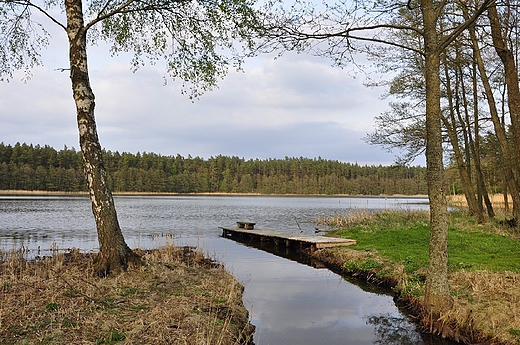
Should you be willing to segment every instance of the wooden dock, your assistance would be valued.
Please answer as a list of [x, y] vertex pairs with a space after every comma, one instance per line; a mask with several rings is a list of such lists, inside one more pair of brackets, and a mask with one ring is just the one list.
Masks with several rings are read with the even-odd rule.
[[294, 233], [277, 230], [247, 229], [239, 226], [235, 227], [218, 227], [223, 230], [223, 237], [234, 238], [244, 240], [264, 242], [270, 242], [277, 246], [283, 245], [287, 248], [292, 247], [298, 247], [301, 249], [309, 248], [312, 250], [330, 247], [341, 246], [347, 246], [356, 244], [356, 240], [303, 234], [299, 233]]

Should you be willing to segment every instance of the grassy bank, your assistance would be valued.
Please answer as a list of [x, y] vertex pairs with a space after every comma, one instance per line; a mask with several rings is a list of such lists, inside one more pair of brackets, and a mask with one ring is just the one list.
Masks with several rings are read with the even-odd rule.
[[75, 252], [30, 262], [20, 259], [15, 255], [4, 254], [0, 266], [0, 344], [219, 344], [223, 345], [249, 343], [254, 327], [249, 324], [247, 311], [242, 304], [242, 286], [221, 266], [207, 259], [201, 254], [188, 249], [168, 247], [142, 254], [145, 264], [140, 267], [134, 267], [119, 276], [101, 279], [93, 277], [92, 256]]
[[[520, 343], [520, 269], [520, 242], [516, 233], [510, 229], [503, 227], [497, 222], [478, 226], [464, 211], [450, 212], [449, 241], [449, 278], [451, 294], [454, 301], [453, 308], [446, 311], [432, 331], [457, 340], [472, 343], [484, 342], [492, 344], [516, 344]], [[420, 317], [428, 257], [429, 227], [429, 216], [427, 212], [417, 211], [396, 212], [387, 211], [382, 213], [372, 214], [359, 212], [344, 219], [337, 217], [329, 219], [330, 222], [348, 224], [348, 227], [331, 233], [331, 235], [355, 239], [358, 244], [347, 248], [335, 248], [315, 252], [316, 257], [344, 273], [361, 277], [377, 284], [385, 284], [394, 289], [400, 300], [413, 309]]]

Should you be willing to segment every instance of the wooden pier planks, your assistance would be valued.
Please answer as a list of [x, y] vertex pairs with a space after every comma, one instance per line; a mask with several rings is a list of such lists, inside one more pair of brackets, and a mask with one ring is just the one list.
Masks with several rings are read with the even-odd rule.
[[346, 246], [356, 244], [356, 240], [321, 236], [293, 233], [277, 230], [267, 230], [257, 229], [251, 230], [235, 227], [218, 227], [223, 230], [223, 236], [227, 237], [232, 236], [248, 237], [251, 239], [255, 239], [262, 241], [271, 241], [277, 244], [281, 241], [287, 246], [292, 245], [308, 246], [317, 249], [339, 246]]

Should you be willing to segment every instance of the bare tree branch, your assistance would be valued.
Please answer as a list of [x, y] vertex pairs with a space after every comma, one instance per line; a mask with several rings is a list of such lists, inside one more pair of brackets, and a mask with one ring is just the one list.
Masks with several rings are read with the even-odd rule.
[[13, 1], [7, 0], [9, 1], [0, 0], [0, 3], [10, 3], [19, 5], [24, 6], [31, 7], [36, 9], [41, 13], [63, 29], [66, 30], [66, 26], [63, 24], [58, 20], [49, 14], [50, 13], [41, 7], [35, 4], [30, 1], [16, 1], [18, 0]]

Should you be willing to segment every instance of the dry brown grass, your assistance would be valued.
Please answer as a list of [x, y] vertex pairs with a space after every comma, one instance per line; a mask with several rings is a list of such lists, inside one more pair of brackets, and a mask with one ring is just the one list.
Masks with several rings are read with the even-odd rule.
[[334, 215], [330, 215], [326, 217], [319, 216], [316, 220], [316, 225], [325, 225], [332, 229], [339, 229], [352, 227], [357, 225], [374, 217], [373, 213], [360, 209], [354, 209], [346, 215], [338, 214]]
[[[490, 200], [496, 213], [500, 215], [504, 215], [506, 211], [505, 208], [505, 203], [503, 194], [493, 194], [489, 196]], [[448, 195], [447, 200], [449, 205], [455, 207], [467, 208], [468, 204], [467, 203], [464, 195]], [[508, 195], [508, 200], [509, 208], [512, 209], [512, 199], [510, 195]]]
[[473, 342], [486, 340], [491, 344], [518, 344], [520, 340], [520, 291], [518, 287], [520, 280], [520, 273], [502, 272], [498, 273], [486, 271], [479, 271], [467, 272], [461, 271], [450, 274], [450, 288], [454, 297], [454, 306], [443, 315], [443, 321], [466, 331], [472, 338]]
[[253, 326], [249, 324], [247, 312], [242, 303], [242, 286], [221, 266], [190, 249], [175, 248], [170, 246], [159, 250], [141, 253], [145, 262], [143, 266], [130, 268], [125, 272], [115, 277], [97, 279], [93, 275], [92, 256], [75, 252], [29, 262], [11, 254], [0, 266], [0, 344], [231, 344], [247, 343], [252, 337]]

